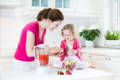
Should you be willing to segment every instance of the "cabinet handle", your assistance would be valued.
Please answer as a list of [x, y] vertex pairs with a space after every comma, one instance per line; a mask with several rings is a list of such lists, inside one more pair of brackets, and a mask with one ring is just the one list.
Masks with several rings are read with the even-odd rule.
[[105, 60], [108, 60], [108, 58], [105, 58]]
[[111, 60], [111, 58], [108, 58], [108, 60]]
[[105, 60], [111, 60], [111, 58], [105, 58]]

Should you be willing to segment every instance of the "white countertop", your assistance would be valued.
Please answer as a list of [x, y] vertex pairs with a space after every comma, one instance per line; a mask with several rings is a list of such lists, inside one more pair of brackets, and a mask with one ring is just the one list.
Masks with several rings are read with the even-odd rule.
[[36, 72], [11, 72], [1, 73], [1, 78], [0, 80], [115, 80], [113, 79], [114, 75], [115, 74], [103, 71], [94, 69], [86, 69], [84, 70], [75, 70], [73, 73], [73, 75], [58, 75], [53, 73], [49, 74], [43, 74]]
[[82, 48], [81, 53], [88, 53], [92, 54], [90, 53], [95, 54], [104, 55], [108, 56], [119, 57], [120, 59], [120, 49], [106, 48]]
[[[105, 55], [109, 56], [120, 57], [120, 48], [118, 49], [119, 48], [114, 49], [116, 48], [104, 48], [100, 47], [94, 48], [84, 48], [86, 47], [82, 48], [82, 53], [89, 53], [96, 54]], [[8, 57], [6, 56], [10, 57], [8, 56], [13, 56], [14, 51], [13, 53], [14, 49], [10, 49], [12, 50], [3, 50], [2, 54], [0, 54], [0, 57]], [[8, 53], [9, 53], [9, 54], [8, 55]]]

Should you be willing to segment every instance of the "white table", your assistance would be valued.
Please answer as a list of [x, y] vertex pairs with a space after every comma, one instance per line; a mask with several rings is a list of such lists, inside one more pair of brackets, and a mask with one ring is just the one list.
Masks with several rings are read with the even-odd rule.
[[2, 79], [0, 80], [114, 80], [114, 74], [112, 73], [99, 70], [93, 69], [87, 69], [83, 70], [75, 70], [73, 73], [73, 75], [58, 75], [55, 73], [43, 74], [36, 72], [14, 72], [16, 71], [11, 72], [1, 73], [1, 75]]

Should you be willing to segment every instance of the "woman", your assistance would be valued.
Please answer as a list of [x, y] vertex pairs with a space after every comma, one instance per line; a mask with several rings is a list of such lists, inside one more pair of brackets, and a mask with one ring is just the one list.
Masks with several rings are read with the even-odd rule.
[[[38, 45], [39, 44], [44, 44], [44, 37], [46, 33], [46, 29], [53, 30], [57, 28], [61, 23], [64, 19], [64, 17], [60, 10], [56, 9], [47, 8], [42, 10], [38, 13], [38, 14], [36, 18], [37, 20], [38, 21], [34, 21], [29, 23], [23, 28], [20, 39], [19, 43], [14, 56], [16, 67], [20, 66], [27, 67], [25, 66], [30, 67], [30, 65], [33, 65], [30, 63], [33, 63], [35, 59], [34, 54], [35, 51], [34, 46]], [[56, 55], [62, 52], [62, 49], [58, 47], [53, 47], [46, 49], [50, 52], [49, 53], [48, 55]], [[39, 52], [43, 50], [39, 49], [36, 51], [40, 51]], [[16, 64], [20, 63], [20, 65], [18, 65]], [[28, 65], [25, 64], [30, 64]]]

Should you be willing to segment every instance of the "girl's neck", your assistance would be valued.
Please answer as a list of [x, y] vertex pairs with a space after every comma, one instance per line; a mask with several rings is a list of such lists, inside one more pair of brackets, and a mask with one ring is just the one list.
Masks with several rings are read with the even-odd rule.
[[70, 40], [65, 40], [68, 42], [72, 43], [74, 40], [74, 38]]

